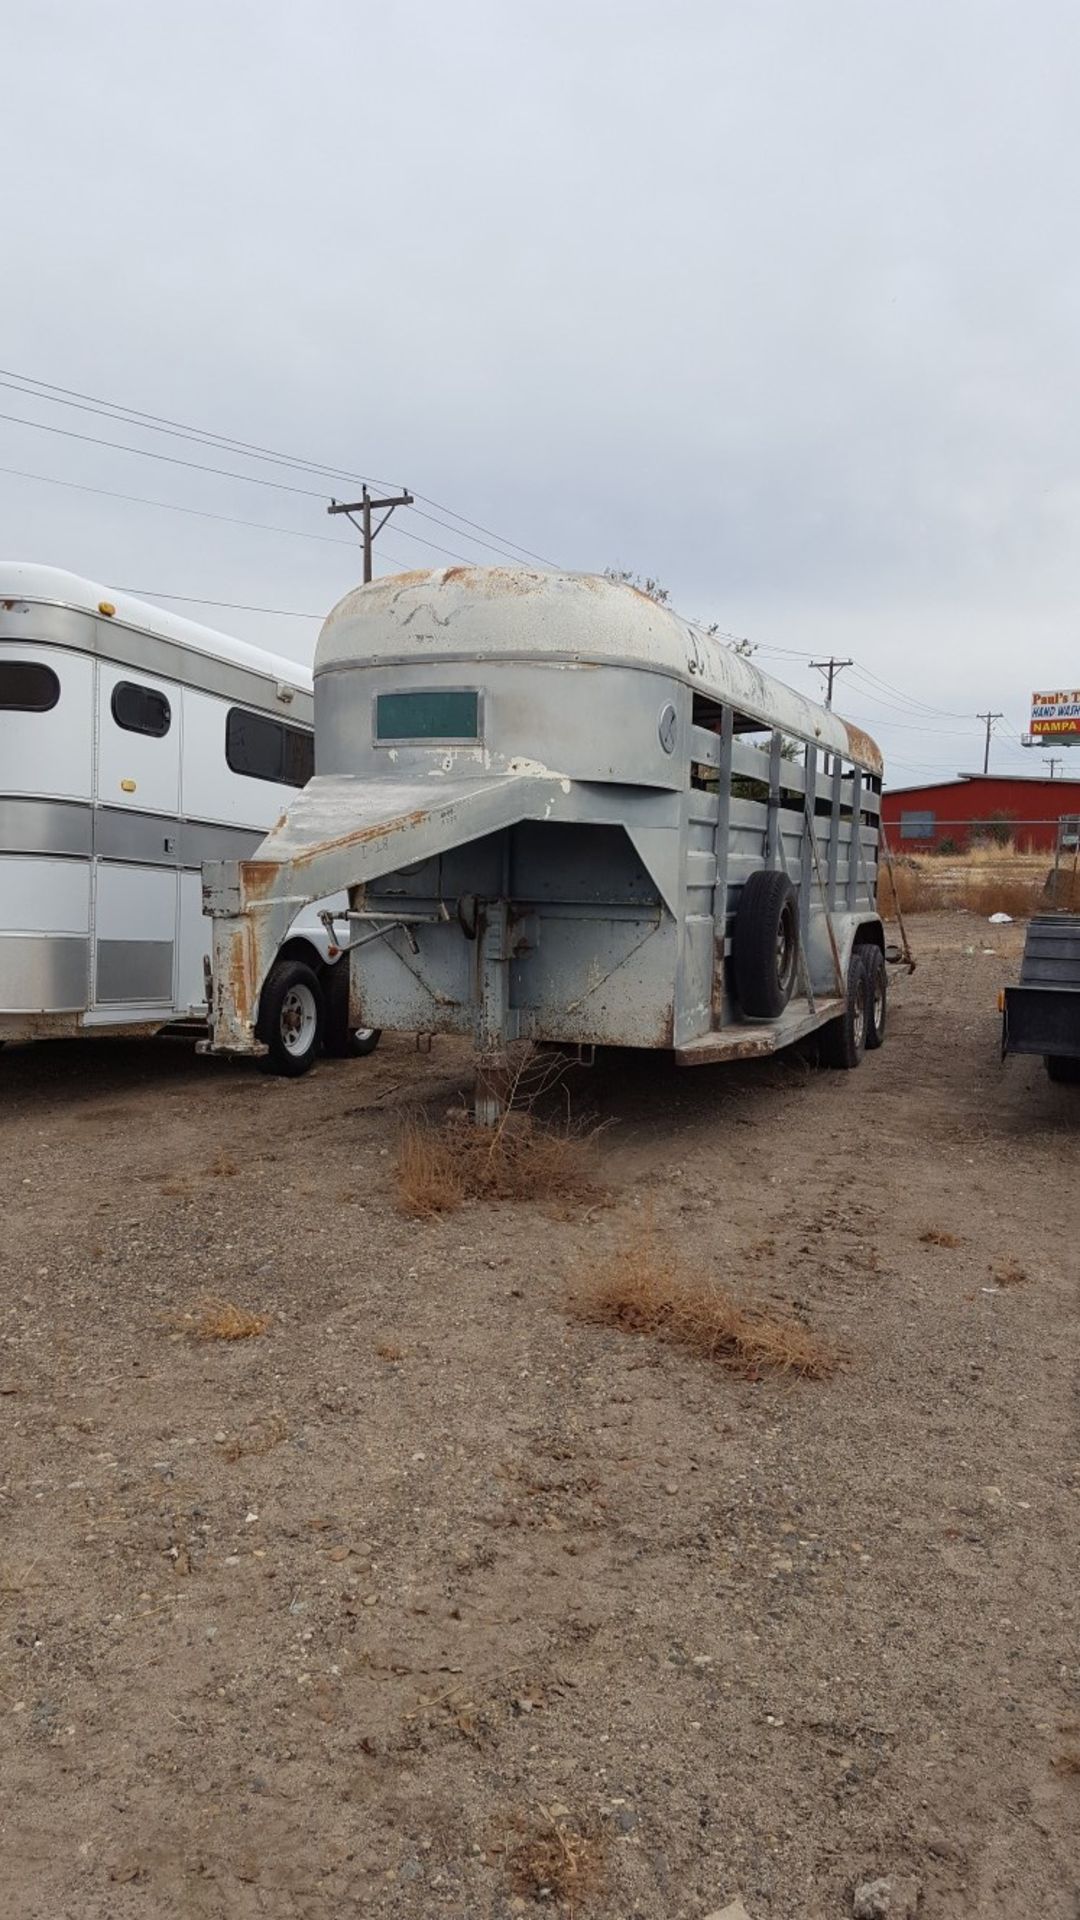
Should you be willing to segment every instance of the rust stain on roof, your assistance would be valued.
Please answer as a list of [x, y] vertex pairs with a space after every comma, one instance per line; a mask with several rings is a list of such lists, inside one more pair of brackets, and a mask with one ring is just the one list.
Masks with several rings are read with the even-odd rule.
[[873, 773], [880, 775], [884, 769], [880, 750], [871, 736], [853, 723], [842, 721], [848, 739], [852, 758], [866, 767]]

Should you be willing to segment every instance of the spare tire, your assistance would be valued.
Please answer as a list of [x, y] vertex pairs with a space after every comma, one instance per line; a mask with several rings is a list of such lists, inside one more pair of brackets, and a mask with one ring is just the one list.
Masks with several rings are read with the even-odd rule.
[[799, 931], [797, 893], [787, 874], [777, 870], [761, 870], [752, 874], [744, 884], [737, 909], [733, 938], [733, 974], [737, 998], [744, 1014], [750, 1017], [777, 1018], [791, 999], [798, 969]]

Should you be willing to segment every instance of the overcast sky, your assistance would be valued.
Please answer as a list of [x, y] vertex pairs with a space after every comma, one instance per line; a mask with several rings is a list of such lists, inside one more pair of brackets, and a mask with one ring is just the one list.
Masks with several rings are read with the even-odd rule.
[[[1073, 0], [554, 0], [414, 0], [394, 6], [294, 1], [2, 0], [8, 63], [0, 132], [4, 262], [0, 363], [19, 374], [402, 485], [570, 568], [628, 567], [660, 577], [680, 609], [762, 642], [761, 663], [804, 689], [820, 686], [806, 655], [854, 655], [835, 702], [883, 742], [894, 784], [981, 765], [978, 708], [1006, 711], [992, 766], [1046, 771], [1017, 741], [1034, 685], [1080, 686], [1080, 248], [1080, 11]], [[325, 494], [345, 485], [216, 453], [0, 387], [0, 412], [314, 490], [290, 495], [0, 420], [0, 466], [271, 526], [270, 532], [0, 473], [0, 545], [9, 557], [62, 565], [117, 587], [322, 614], [361, 574], [347, 524], [325, 517]], [[170, 603], [179, 611], [309, 659], [319, 621]], [[420, 535], [481, 561], [498, 556], [409, 513], [385, 531], [379, 565], [441, 563]]]

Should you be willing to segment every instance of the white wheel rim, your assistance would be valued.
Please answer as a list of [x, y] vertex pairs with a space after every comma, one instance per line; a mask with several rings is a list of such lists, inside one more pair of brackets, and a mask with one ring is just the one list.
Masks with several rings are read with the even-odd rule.
[[317, 1012], [314, 994], [306, 984], [297, 983], [288, 990], [283, 999], [280, 1016], [280, 1033], [283, 1046], [290, 1055], [297, 1056], [309, 1051], [314, 1043], [317, 1026]]

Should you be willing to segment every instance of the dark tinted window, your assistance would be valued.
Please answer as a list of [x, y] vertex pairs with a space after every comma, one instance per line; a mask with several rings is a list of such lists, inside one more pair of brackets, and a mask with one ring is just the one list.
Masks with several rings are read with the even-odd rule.
[[314, 769], [314, 742], [312, 733], [263, 715], [233, 707], [228, 713], [226, 727], [226, 757], [229, 768], [235, 773], [301, 788], [311, 779]]
[[114, 688], [111, 699], [111, 711], [116, 724], [124, 730], [160, 738], [168, 733], [171, 722], [171, 711], [169, 702], [165, 696], [156, 690], [131, 682], [119, 682]]
[[0, 663], [0, 710], [35, 712], [44, 712], [54, 708], [59, 699], [60, 685], [57, 675], [50, 667], [32, 662], [7, 661]]

